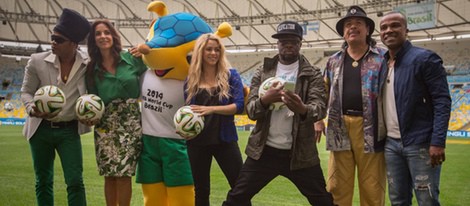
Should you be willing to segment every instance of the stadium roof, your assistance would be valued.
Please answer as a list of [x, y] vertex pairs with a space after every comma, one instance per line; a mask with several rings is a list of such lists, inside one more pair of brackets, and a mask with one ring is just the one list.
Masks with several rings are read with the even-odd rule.
[[[378, 25], [381, 15], [394, 9], [398, 6], [408, 5], [422, 7], [427, 4], [432, 4], [436, 14], [434, 27], [426, 29], [418, 29], [409, 33], [409, 38], [413, 40], [420, 39], [429, 40], [441, 38], [459, 38], [463, 36], [470, 36], [470, 0], [319, 0], [315, 1], [309, 0], [173, 0], [165, 1], [170, 13], [183, 12], [193, 13], [205, 19], [209, 24], [215, 28], [222, 22], [227, 21], [233, 26], [233, 35], [223, 43], [230, 49], [271, 49], [276, 47], [276, 41], [270, 37], [274, 32], [277, 24], [285, 19], [294, 20], [304, 25], [307, 30], [304, 40], [304, 47], [327, 47], [338, 46], [342, 43], [342, 39], [335, 31], [336, 22], [345, 14], [350, 5], [360, 5], [376, 23], [376, 32], [374, 32], [374, 38], [378, 39]], [[48, 44], [51, 32], [63, 8], [69, 8], [79, 11], [91, 21], [96, 19], [107, 18], [114, 22], [120, 32], [124, 46], [129, 46], [143, 43], [148, 31], [148, 25], [152, 19], [158, 16], [145, 10], [149, 0], [134, 0], [130, 1], [120, 0], [37, 0], [33, 1], [25, 0], [1, 0], [0, 5], [0, 41], [42, 44]]]

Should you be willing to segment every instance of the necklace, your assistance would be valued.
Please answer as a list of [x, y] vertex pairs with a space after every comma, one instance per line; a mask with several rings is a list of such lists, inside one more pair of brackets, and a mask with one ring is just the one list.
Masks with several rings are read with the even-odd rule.
[[387, 76], [387, 82], [388, 84], [390, 83], [390, 79], [392, 72], [393, 74], [395, 60], [394, 57], [392, 60], [391, 58], [388, 62], [388, 66], [389, 70]]
[[66, 83], [68, 79], [68, 76], [70, 76], [73, 65], [73, 63], [69, 64], [65, 64], [61, 65], [60, 72], [60, 76], [63, 76], [62, 79], [64, 83]]
[[354, 60], [352, 63], [353, 68], [354, 67], [357, 67], [359, 63], [357, 62], [359, 61]]
[[369, 53], [369, 50], [366, 51], [368, 52], [366, 52], [358, 59], [357, 60], [355, 59], [350, 55], [349, 54], [348, 52], [349, 57], [350, 56], [353, 61], [352, 63], [352, 67], [356, 68], [357, 67], [359, 66], [359, 62]]
[[62, 79], [64, 83], [66, 83], [68, 79], [69, 74], [70, 76], [70, 72], [69, 70], [68, 75], [65, 71], [62, 78]]

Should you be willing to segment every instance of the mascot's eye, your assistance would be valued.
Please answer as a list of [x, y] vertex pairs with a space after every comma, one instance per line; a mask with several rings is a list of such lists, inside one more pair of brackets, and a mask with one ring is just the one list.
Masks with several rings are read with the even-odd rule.
[[186, 59], [189, 65], [191, 63], [192, 53], [189, 53], [186, 57]]

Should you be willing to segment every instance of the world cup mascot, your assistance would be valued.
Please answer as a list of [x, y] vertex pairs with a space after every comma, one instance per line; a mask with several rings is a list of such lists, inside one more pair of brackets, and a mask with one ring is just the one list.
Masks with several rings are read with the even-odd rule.
[[[195, 40], [203, 34], [213, 32], [210, 26], [201, 18], [192, 14], [182, 12], [170, 14], [164, 2], [154, 1], [148, 5], [147, 10], [158, 14], [158, 19], [152, 21], [146, 43], [138, 46], [139, 51], [143, 54], [143, 61], [150, 69], [144, 73], [141, 79], [142, 83], [142, 112], [143, 148], [137, 171], [137, 183], [142, 184], [143, 193], [145, 206], [194, 206], [194, 188], [190, 165], [187, 153], [186, 140], [176, 133], [173, 118], [177, 110], [185, 104], [184, 97], [184, 81], [188, 74], [190, 54], [195, 44]], [[215, 34], [221, 37], [231, 36], [232, 28], [228, 23], [222, 23], [218, 28]]]

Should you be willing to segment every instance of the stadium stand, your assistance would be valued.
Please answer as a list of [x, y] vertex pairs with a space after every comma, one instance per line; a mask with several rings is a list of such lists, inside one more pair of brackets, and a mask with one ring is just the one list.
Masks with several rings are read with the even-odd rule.
[[[458, 40], [454, 39], [439, 42], [413, 43], [415, 44], [434, 51], [441, 56], [449, 76], [447, 77], [452, 100], [452, 112], [449, 124], [449, 130], [458, 131], [470, 131], [470, 59], [467, 58], [470, 51], [468, 47], [469, 40]], [[276, 52], [263, 53], [263, 56], [258, 53], [238, 54], [230, 54], [229, 59], [233, 65], [239, 65], [241, 76], [242, 80], [245, 85], [250, 85], [254, 72], [262, 64], [259, 60], [266, 56], [273, 56]], [[317, 49], [315, 53], [309, 49], [302, 52], [308, 57], [310, 62], [322, 69], [326, 66], [328, 56], [337, 51], [329, 50]], [[239, 116], [236, 121], [237, 125], [240, 129], [245, 124], [249, 124], [254, 123], [245, 116]], [[250, 65], [250, 63], [256, 66], [248, 67], [242, 65]], [[323, 56], [318, 56], [319, 53], [324, 54]]]
[[25, 118], [26, 116], [24, 107], [20, 99], [20, 91], [23, 79], [24, 73], [24, 68], [26, 64], [26, 60], [23, 60], [14, 58], [10, 58], [0, 57], [0, 80], [2, 83], [2, 87], [0, 90], [0, 118]]
[[[449, 88], [451, 92], [452, 104], [452, 113], [449, 125], [449, 130], [458, 131], [470, 131], [470, 61], [468, 57], [470, 50], [468, 46], [470, 40], [463, 40], [456, 39], [450, 40], [423, 43], [418, 41], [414, 44], [436, 51], [443, 59], [448, 75]], [[24, 68], [27, 62], [27, 58], [23, 57], [0, 57], [0, 80], [2, 84], [9, 82], [7, 87], [3, 86], [0, 92], [0, 118], [15, 118], [24, 119], [26, 116], [25, 111], [20, 99], [20, 90], [24, 73]], [[233, 67], [238, 70], [245, 85], [249, 86], [255, 70], [261, 66], [265, 57], [273, 57], [278, 51], [272, 50], [270, 51], [249, 52], [241, 53], [228, 53], [227, 56]], [[302, 52], [312, 64], [316, 65], [322, 69], [325, 67], [329, 55], [335, 52], [334, 48], [324, 49], [304, 48]], [[249, 130], [255, 122], [248, 119], [246, 115], [237, 115], [236, 120], [237, 127], [242, 130]], [[8, 110], [4, 107], [9, 104], [13, 105], [13, 110]]]

